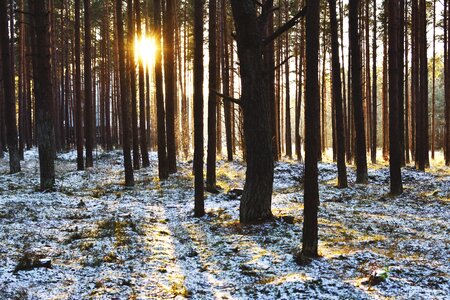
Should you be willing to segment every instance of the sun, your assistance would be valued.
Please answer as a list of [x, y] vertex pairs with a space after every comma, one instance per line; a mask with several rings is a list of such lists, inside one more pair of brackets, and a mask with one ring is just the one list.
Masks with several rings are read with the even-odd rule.
[[140, 39], [136, 38], [134, 43], [135, 47], [135, 58], [140, 61], [141, 61], [147, 66], [154, 64], [155, 59], [155, 55], [157, 48], [157, 46], [154, 38], [146, 36], [144, 36]]

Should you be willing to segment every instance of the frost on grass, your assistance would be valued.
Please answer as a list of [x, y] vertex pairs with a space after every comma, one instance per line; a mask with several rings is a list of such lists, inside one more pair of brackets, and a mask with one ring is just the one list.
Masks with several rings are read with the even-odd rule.
[[260, 225], [244, 226], [238, 223], [239, 191], [243, 186], [245, 168], [242, 163], [219, 161], [217, 179], [222, 193], [215, 195], [207, 194], [206, 205], [207, 215], [199, 220], [192, 217], [193, 199], [191, 164], [180, 162], [181, 171], [164, 183], [156, 179], [156, 155], [152, 153], [152, 167], [136, 171], [136, 186], [130, 190], [123, 186], [122, 156], [120, 152], [98, 153], [94, 168], [82, 172], [76, 171], [76, 157], [74, 151], [59, 155], [57, 162], [57, 190], [52, 193], [37, 193], [39, 169], [36, 150], [26, 152], [21, 174], [9, 175], [7, 160], [0, 160], [0, 299], [142, 299], [146, 298], [239, 299], [447, 299], [450, 294], [450, 231], [448, 219], [450, 215], [450, 170], [444, 167], [436, 168], [425, 174], [409, 168], [404, 168], [405, 193], [398, 197], [388, 196], [389, 172], [384, 165], [371, 166], [368, 185], [354, 185], [355, 175], [353, 169], [348, 169], [351, 188], [340, 190], [336, 188], [336, 166], [331, 163], [320, 164], [320, 251], [323, 257], [306, 266], [296, 266], [292, 253], [301, 242], [304, 167], [293, 161], [276, 163], [274, 185], [273, 210], [276, 218], [273, 222]]

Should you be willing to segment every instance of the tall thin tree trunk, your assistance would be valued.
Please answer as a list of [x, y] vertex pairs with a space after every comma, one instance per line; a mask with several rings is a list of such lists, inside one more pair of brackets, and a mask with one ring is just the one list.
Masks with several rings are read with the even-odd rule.
[[204, 193], [203, 162], [204, 156], [203, 133], [203, 8], [203, 0], [194, 0], [194, 162], [195, 184], [195, 204], [194, 213], [196, 217], [200, 217], [205, 214], [204, 203]]
[[364, 114], [362, 102], [361, 77], [361, 51], [359, 42], [358, 21], [358, 16], [359, 0], [349, 0], [349, 37], [351, 50], [352, 70], [352, 87], [353, 109], [355, 127], [356, 137], [356, 143], [355, 145], [356, 155], [357, 176], [356, 183], [368, 183], [366, 150]]
[[157, 123], [157, 130], [158, 164], [159, 178], [163, 180], [168, 178], [169, 172], [167, 155], [166, 142], [165, 114], [164, 105], [163, 80], [161, 54], [162, 50], [161, 35], [161, 0], [154, 0], [153, 4], [154, 16], [154, 30], [157, 49], [155, 55], [155, 73], [156, 95]]
[[[401, 35], [399, 29], [401, 15], [400, 10], [401, 1], [397, 0], [389, 0], [389, 26], [389, 106], [389, 131], [391, 137], [395, 137], [399, 136], [400, 126], [400, 121], [398, 118], [401, 100], [399, 99], [402, 97], [399, 93], [399, 81], [403, 81], [403, 78], [399, 76], [400, 72], [399, 68], [404, 64], [399, 61], [399, 56], [398, 51], [402, 51], [399, 44], [404, 42], [398, 37]], [[389, 161], [390, 165], [390, 191], [392, 195], [398, 195], [402, 193], [401, 166], [401, 157], [402, 153], [401, 148], [401, 142], [399, 138], [390, 138], [390, 157]]]
[[117, 31], [119, 63], [120, 89], [120, 97], [122, 112], [122, 123], [121, 130], [122, 128], [124, 162], [125, 174], [125, 186], [134, 186], [134, 178], [131, 154], [130, 135], [130, 129], [128, 125], [130, 122], [129, 108], [128, 91], [128, 83], [126, 77], [126, 69], [125, 65], [126, 57], [124, 41], [123, 19], [122, 14], [122, 0], [116, 0], [116, 13]]
[[306, 15], [306, 86], [305, 109], [305, 166], [304, 189], [304, 218], [302, 244], [302, 256], [309, 257], [318, 257], [318, 212], [319, 202], [318, 179], [318, 171], [319, 137], [317, 133], [319, 125], [320, 108], [319, 104], [320, 100], [318, 77], [319, 30], [320, 5], [319, 1], [308, 1], [308, 7]]
[[217, 120], [216, 115], [217, 109], [216, 104], [217, 98], [215, 92], [217, 89], [217, 75], [216, 77], [217, 70], [216, 66], [217, 58], [217, 46], [216, 42], [217, 36], [216, 26], [217, 18], [217, 4], [216, 0], [210, 0], [209, 3], [209, 58], [209, 87], [208, 110], [208, 142], [207, 165], [207, 174], [206, 187], [208, 191], [215, 192], [216, 190], [216, 132]]
[[375, 0], [373, 2], [373, 30], [372, 53], [372, 112], [372, 125], [371, 154], [371, 162], [375, 165], [377, 158], [377, 1]]
[[175, 46], [174, 41], [175, 19], [175, 0], [166, 0], [166, 6], [164, 28], [163, 33], [164, 31], [164, 67], [165, 89], [166, 111], [167, 146], [168, 165], [169, 173], [175, 173], [177, 170], [176, 155], [176, 143], [175, 124], [176, 104], [177, 98], [176, 91]]
[[85, 87], [84, 91], [85, 97], [84, 114], [85, 118], [85, 133], [86, 167], [93, 167], [93, 156], [94, 130], [94, 126], [92, 100], [92, 74], [91, 65], [91, 38], [90, 1], [88, 0], [84, 0], [84, 33], [85, 37], [84, 44], [84, 81]]
[[[138, 60], [139, 68], [139, 130], [140, 134], [139, 138], [140, 144], [140, 150], [142, 158], [142, 164], [144, 168], [150, 166], [147, 144], [146, 119], [146, 109], [145, 102], [146, 92], [148, 93], [150, 92], [145, 90], [145, 75], [144, 70], [148, 71], [148, 66], [144, 66], [144, 61], [142, 57], [138, 57], [139, 61]], [[138, 38], [142, 41], [144, 37], [142, 33], [141, 25], [142, 27], [141, 18], [140, 0], [135, 0], [134, 5], [135, 3], [136, 22], [137, 34]]]
[[16, 104], [15, 95], [14, 78], [13, 80], [14, 72], [13, 67], [11, 63], [10, 40], [8, 32], [8, 28], [7, 5], [6, 0], [0, 0], [0, 37], [2, 61], [3, 80], [4, 100], [4, 113], [6, 129], [6, 135], [9, 153], [10, 174], [19, 173], [21, 169], [17, 135], [16, 114]]
[[329, 0], [331, 33], [332, 61], [332, 86], [333, 98], [335, 103], [336, 125], [336, 140], [338, 172], [338, 188], [345, 188], [348, 186], [347, 179], [347, 175], [345, 161], [345, 139], [344, 124], [342, 104], [342, 96], [341, 79], [339, 55], [338, 26], [336, 8], [336, 0]]

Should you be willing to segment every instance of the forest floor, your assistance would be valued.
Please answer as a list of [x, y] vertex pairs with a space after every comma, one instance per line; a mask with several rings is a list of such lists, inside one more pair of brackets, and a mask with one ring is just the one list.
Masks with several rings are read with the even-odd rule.
[[[276, 164], [273, 203], [274, 222], [244, 226], [239, 223], [239, 200], [233, 189], [242, 188], [245, 170], [243, 163], [218, 161], [218, 183], [224, 191], [217, 195], [207, 194], [206, 203], [207, 216], [199, 219], [192, 218], [193, 196], [191, 164], [181, 161], [179, 172], [163, 183], [157, 180], [156, 155], [152, 154], [152, 166], [135, 172], [136, 186], [130, 189], [123, 186], [122, 152], [96, 153], [95, 167], [86, 171], [76, 171], [75, 152], [60, 154], [57, 161], [57, 191], [50, 193], [38, 193], [39, 177], [37, 150], [26, 151], [21, 173], [9, 176], [7, 159], [0, 161], [0, 299], [165, 299], [169, 298], [220, 299], [450, 299], [450, 168], [435, 167], [426, 173], [419, 172], [410, 167], [402, 169], [405, 193], [398, 197], [389, 196], [389, 172], [386, 165], [370, 165], [368, 185], [356, 185], [354, 170], [349, 168], [350, 189], [336, 189], [336, 166], [331, 163], [320, 163], [320, 192], [319, 247], [322, 257], [305, 266], [294, 263], [293, 252], [301, 242], [303, 205], [303, 166], [293, 161], [284, 161]], [[365, 283], [373, 272], [378, 272], [382, 282]]]

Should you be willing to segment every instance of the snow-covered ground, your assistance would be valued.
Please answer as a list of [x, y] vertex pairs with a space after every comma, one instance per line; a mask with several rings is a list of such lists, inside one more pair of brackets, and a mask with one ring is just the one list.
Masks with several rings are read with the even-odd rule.
[[[75, 152], [59, 155], [57, 163], [57, 192], [37, 193], [39, 172], [36, 149], [26, 152], [21, 174], [8, 175], [8, 160], [0, 160], [0, 299], [165, 299], [169, 298], [220, 299], [450, 299], [450, 169], [445, 167], [434, 168], [428, 173], [422, 173], [408, 167], [403, 170], [405, 193], [398, 197], [388, 196], [389, 173], [385, 165], [370, 166], [368, 185], [354, 185], [354, 171], [349, 168], [350, 189], [336, 189], [336, 165], [328, 163], [320, 163], [320, 250], [322, 257], [305, 266], [294, 263], [293, 253], [301, 242], [303, 189], [301, 183], [303, 176], [303, 167], [295, 162], [281, 162], [276, 165], [273, 204], [276, 220], [270, 223], [244, 226], [238, 223], [239, 199], [230, 190], [242, 187], [245, 168], [241, 163], [219, 161], [218, 166], [218, 183], [224, 191], [217, 195], [207, 194], [206, 202], [207, 216], [200, 219], [193, 218], [193, 177], [188, 163], [180, 163], [180, 171], [165, 182], [157, 180], [156, 155], [152, 154], [152, 167], [135, 172], [136, 186], [130, 189], [123, 187], [122, 157], [120, 152], [97, 153], [94, 168], [82, 172], [76, 171]], [[388, 278], [373, 287], [364, 283], [374, 270], [383, 270]], [[52, 267], [15, 271], [40, 259], [49, 259]]]

